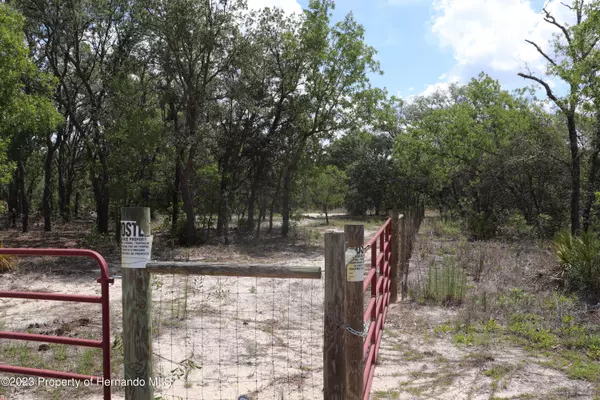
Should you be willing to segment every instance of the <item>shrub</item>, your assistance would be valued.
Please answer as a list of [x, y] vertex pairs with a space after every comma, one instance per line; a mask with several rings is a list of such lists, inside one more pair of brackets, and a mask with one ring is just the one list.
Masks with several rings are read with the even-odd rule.
[[600, 289], [600, 240], [597, 235], [589, 231], [583, 232], [578, 236], [574, 236], [567, 232], [560, 233], [554, 241], [554, 246], [556, 254], [560, 263], [560, 278], [567, 288], [571, 290], [593, 293], [597, 293]]
[[475, 240], [484, 240], [492, 238], [497, 234], [498, 226], [498, 221], [496, 216], [492, 213], [478, 212], [480, 213], [472, 214], [466, 218], [466, 227], [470, 237]]
[[[185, 246], [189, 245], [187, 237], [188, 237], [187, 232], [187, 222], [185, 218], [181, 218], [177, 221], [175, 233], [174, 231], [173, 235], [177, 241], [180, 246]], [[203, 244], [207, 242], [206, 231], [200, 230], [196, 226], [197, 230], [196, 234], [197, 236], [197, 244]]]
[[448, 237], [454, 239], [459, 239], [461, 232], [460, 226], [457, 222], [450, 220], [437, 219], [432, 223], [432, 228], [434, 235], [441, 237]]
[[535, 236], [534, 231], [534, 226], [528, 225], [526, 220], [523, 215], [519, 212], [514, 212], [508, 216], [506, 222], [502, 225], [500, 229], [501, 235], [508, 239], [513, 240], [517, 240], [530, 239]]

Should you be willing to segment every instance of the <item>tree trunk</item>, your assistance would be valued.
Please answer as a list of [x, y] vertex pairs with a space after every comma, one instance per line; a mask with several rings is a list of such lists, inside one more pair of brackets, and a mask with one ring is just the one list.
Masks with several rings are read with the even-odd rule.
[[[104, 150], [100, 149], [96, 155], [93, 155], [91, 147], [87, 149], [90, 162], [90, 177], [94, 196], [96, 212], [96, 225], [98, 233], [103, 234], [108, 234], [110, 215], [110, 197], [108, 185], [109, 179], [107, 159], [107, 155]], [[96, 146], [100, 147], [96, 140], [95, 142]], [[98, 133], [96, 137], [100, 137]]]
[[121, 242], [121, 232], [120, 215], [120, 211], [119, 202], [116, 202], [116, 203], [114, 207], [114, 211], [113, 216], [114, 214], [115, 232], [115, 239], [116, 243], [120, 244]]
[[76, 220], [79, 216], [80, 195], [80, 193], [78, 192], [76, 192], [74, 207], [74, 216]]
[[195, 225], [195, 212], [192, 193], [191, 194], [189, 178], [190, 171], [185, 169], [181, 165], [180, 169], [181, 173], [180, 182], [180, 191], [183, 204], [183, 208], [186, 215], [186, 232], [187, 232], [185, 245], [192, 246], [197, 244], [197, 233]]
[[66, 182], [65, 187], [64, 199], [65, 205], [65, 217], [67, 222], [71, 220], [72, 215], [71, 210], [71, 198], [73, 193], [74, 187], [74, 183], [72, 179], [74, 178], [70, 177], [69, 178]]
[[106, 181], [102, 186], [102, 200], [100, 208], [100, 212], [98, 214], [98, 231], [103, 234], [109, 234], [110, 206], [110, 199], [108, 187]]
[[219, 197], [217, 217], [217, 222], [216, 233], [217, 237], [222, 237], [224, 233], [227, 238], [228, 220], [228, 203], [229, 197], [228, 193], [230, 182], [229, 160], [230, 161], [228, 153], [226, 153], [220, 163], [221, 178], [219, 192]]
[[[44, 224], [44, 231], [49, 232], [52, 230], [52, 182], [52, 172], [53, 156], [57, 146], [52, 143], [50, 137], [47, 140], [47, 152], [44, 165], [44, 181], [43, 202]], [[58, 137], [56, 141], [59, 141]]]
[[13, 178], [10, 183], [9, 186], [8, 208], [9, 210], [9, 228], [16, 228], [16, 221], [18, 198], [18, 171], [14, 171]]
[[324, 207], [324, 211], [326, 218], [326, 224], [329, 225], [328, 212], [326, 204]]
[[28, 232], [29, 224], [29, 200], [27, 195], [27, 191], [25, 185], [25, 177], [26, 173], [24, 163], [22, 160], [19, 160], [18, 165], [19, 184], [20, 200], [22, 211], [22, 232]]
[[25, 183], [20, 181], [24, 178], [21, 177], [20, 171], [17, 163], [17, 168], [15, 171], [16, 193], [16, 216], [21, 217], [22, 215], [22, 198], [20, 194], [22, 187], [24, 191], [24, 187]]
[[176, 164], [174, 182], [172, 193], [172, 231], [175, 232], [177, 231], [177, 225], [179, 214], [179, 195], [180, 179], [181, 171], [180, 160], [179, 155]]
[[94, 178], [92, 183], [93, 189], [96, 208], [96, 224], [98, 232], [104, 234], [108, 234], [109, 217], [110, 219], [109, 210], [109, 197], [108, 190], [103, 184], [101, 178]]
[[263, 196], [260, 209], [259, 212], [259, 217], [257, 221], [257, 226], [255, 235], [257, 239], [258, 237], [259, 239], [260, 235], [261, 222], [265, 220], [266, 212], [266, 198], [267, 197]]
[[68, 222], [69, 220], [68, 204], [66, 200], [65, 174], [64, 157], [62, 149], [59, 148], [57, 173], [58, 177], [58, 194], [59, 210], [61, 217], [64, 222]]
[[247, 221], [246, 228], [248, 232], [252, 232], [254, 228], [254, 207], [256, 192], [256, 188], [253, 184], [251, 187], [250, 195], [248, 201], [248, 217]]
[[571, 233], [574, 235], [578, 235], [580, 231], [580, 217], [579, 213], [580, 203], [581, 174], [580, 169], [580, 161], [576, 127], [575, 124], [575, 114], [574, 112], [567, 115], [567, 122], [569, 134], [571, 161], [571, 181], [572, 186], [571, 191]]
[[595, 193], [598, 187], [597, 177], [600, 166], [600, 111], [596, 115], [596, 135], [592, 143], [595, 148], [590, 158], [589, 164], [587, 192], [584, 206], [582, 212], [582, 224], [583, 230], [587, 232], [591, 225], [592, 216], [591, 215], [591, 210], [593, 206], [595, 198]]
[[96, 203], [97, 223], [97, 229], [99, 233], [104, 234], [108, 234], [109, 229], [110, 209], [109, 211], [110, 199], [108, 189], [105, 184], [101, 179], [96, 179], [94, 185], [95, 199]]
[[290, 205], [291, 187], [292, 181], [291, 183], [292, 174], [291, 167], [288, 167], [285, 173], [283, 180], [283, 185], [282, 208], [282, 229], [281, 233], [283, 237], [287, 237], [290, 229], [289, 225], [290, 213]]
[[274, 211], [276, 203], [277, 198], [278, 200], [281, 184], [281, 175], [278, 180], [277, 188], [276, 189], [273, 195], [270, 208], [269, 223], [268, 234], [272, 234], [273, 225], [273, 221]]
[[268, 232], [266, 233], [270, 234], [272, 233], [273, 225], [274, 208], [275, 208], [276, 197], [275, 195], [271, 202], [269, 217], [269, 225]]
[[217, 237], [221, 237], [225, 233], [227, 236], [227, 226], [228, 200], [226, 191], [228, 186], [228, 181], [225, 173], [223, 173], [221, 179], [219, 198], [218, 212], [217, 217], [217, 224], [216, 233]]
[[256, 170], [254, 178], [252, 182], [250, 190], [250, 194], [248, 202], [248, 213], [247, 228], [248, 232], [252, 232], [254, 225], [254, 208], [256, 197], [257, 192], [263, 173], [265, 165], [265, 159], [266, 158], [262, 157], [259, 162]]

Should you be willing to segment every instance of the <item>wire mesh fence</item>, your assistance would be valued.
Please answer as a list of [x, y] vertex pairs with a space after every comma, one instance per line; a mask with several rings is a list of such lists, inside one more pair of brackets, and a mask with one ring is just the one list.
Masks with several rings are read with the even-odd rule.
[[315, 399], [323, 397], [323, 358], [322, 354], [323, 332], [323, 280], [152, 274], [153, 304], [153, 345], [155, 374], [161, 384], [156, 387], [155, 396], [165, 399], [236, 399], [245, 395], [249, 399]]

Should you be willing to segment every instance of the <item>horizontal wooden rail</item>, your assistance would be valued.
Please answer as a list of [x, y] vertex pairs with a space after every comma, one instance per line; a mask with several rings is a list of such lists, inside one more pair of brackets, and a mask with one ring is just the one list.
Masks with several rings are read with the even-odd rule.
[[272, 265], [266, 264], [250, 264], [246, 265], [242, 264], [192, 262], [153, 261], [146, 264], [146, 268], [150, 273], [159, 274], [182, 274], [214, 276], [247, 277], [276, 278], [321, 279], [322, 273], [321, 267], [303, 266]]

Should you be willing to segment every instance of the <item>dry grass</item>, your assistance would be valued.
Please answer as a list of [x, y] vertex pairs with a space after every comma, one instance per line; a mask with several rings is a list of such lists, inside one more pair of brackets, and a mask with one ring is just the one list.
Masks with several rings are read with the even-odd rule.
[[[16, 256], [10, 255], [0, 255], [0, 272], [3, 272], [10, 271], [15, 268], [17, 263], [17, 259]], [[0, 248], [3, 248], [4, 246], [3, 242], [0, 241]]]
[[[382, 360], [375, 375], [374, 392], [381, 399], [405, 399], [508, 398], [555, 399], [562, 398], [585, 399], [600, 398], [600, 315], [594, 307], [588, 307], [576, 297], [559, 289], [553, 275], [557, 261], [550, 244], [533, 239], [470, 241], [460, 232], [459, 225], [451, 222], [447, 224], [429, 213], [421, 227], [411, 261], [409, 277], [410, 300], [390, 309], [382, 346]], [[431, 287], [432, 265], [438, 273], [457, 276], [466, 273], [467, 279], [462, 301], [426, 301]], [[449, 284], [440, 286], [441, 299], [457, 285]]]
[[456, 344], [486, 348], [492, 348], [507, 343], [523, 346], [537, 357], [550, 357], [549, 361], [544, 361], [544, 365], [564, 372], [569, 377], [588, 381], [596, 384], [596, 390], [600, 390], [600, 315], [596, 307], [587, 305], [575, 295], [563, 291], [557, 284], [554, 274], [558, 262], [549, 242], [524, 241], [514, 242], [497, 240], [483, 241], [468, 241], [461, 235], [457, 236], [454, 227], [444, 228], [440, 220], [429, 218], [421, 228], [421, 234], [411, 266], [410, 287], [415, 301], [425, 297], [431, 284], [431, 265], [437, 265], [449, 271], [457, 267], [468, 275], [466, 294], [462, 302], [438, 303], [452, 306], [456, 314], [433, 330], [438, 337], [451, 337]]

